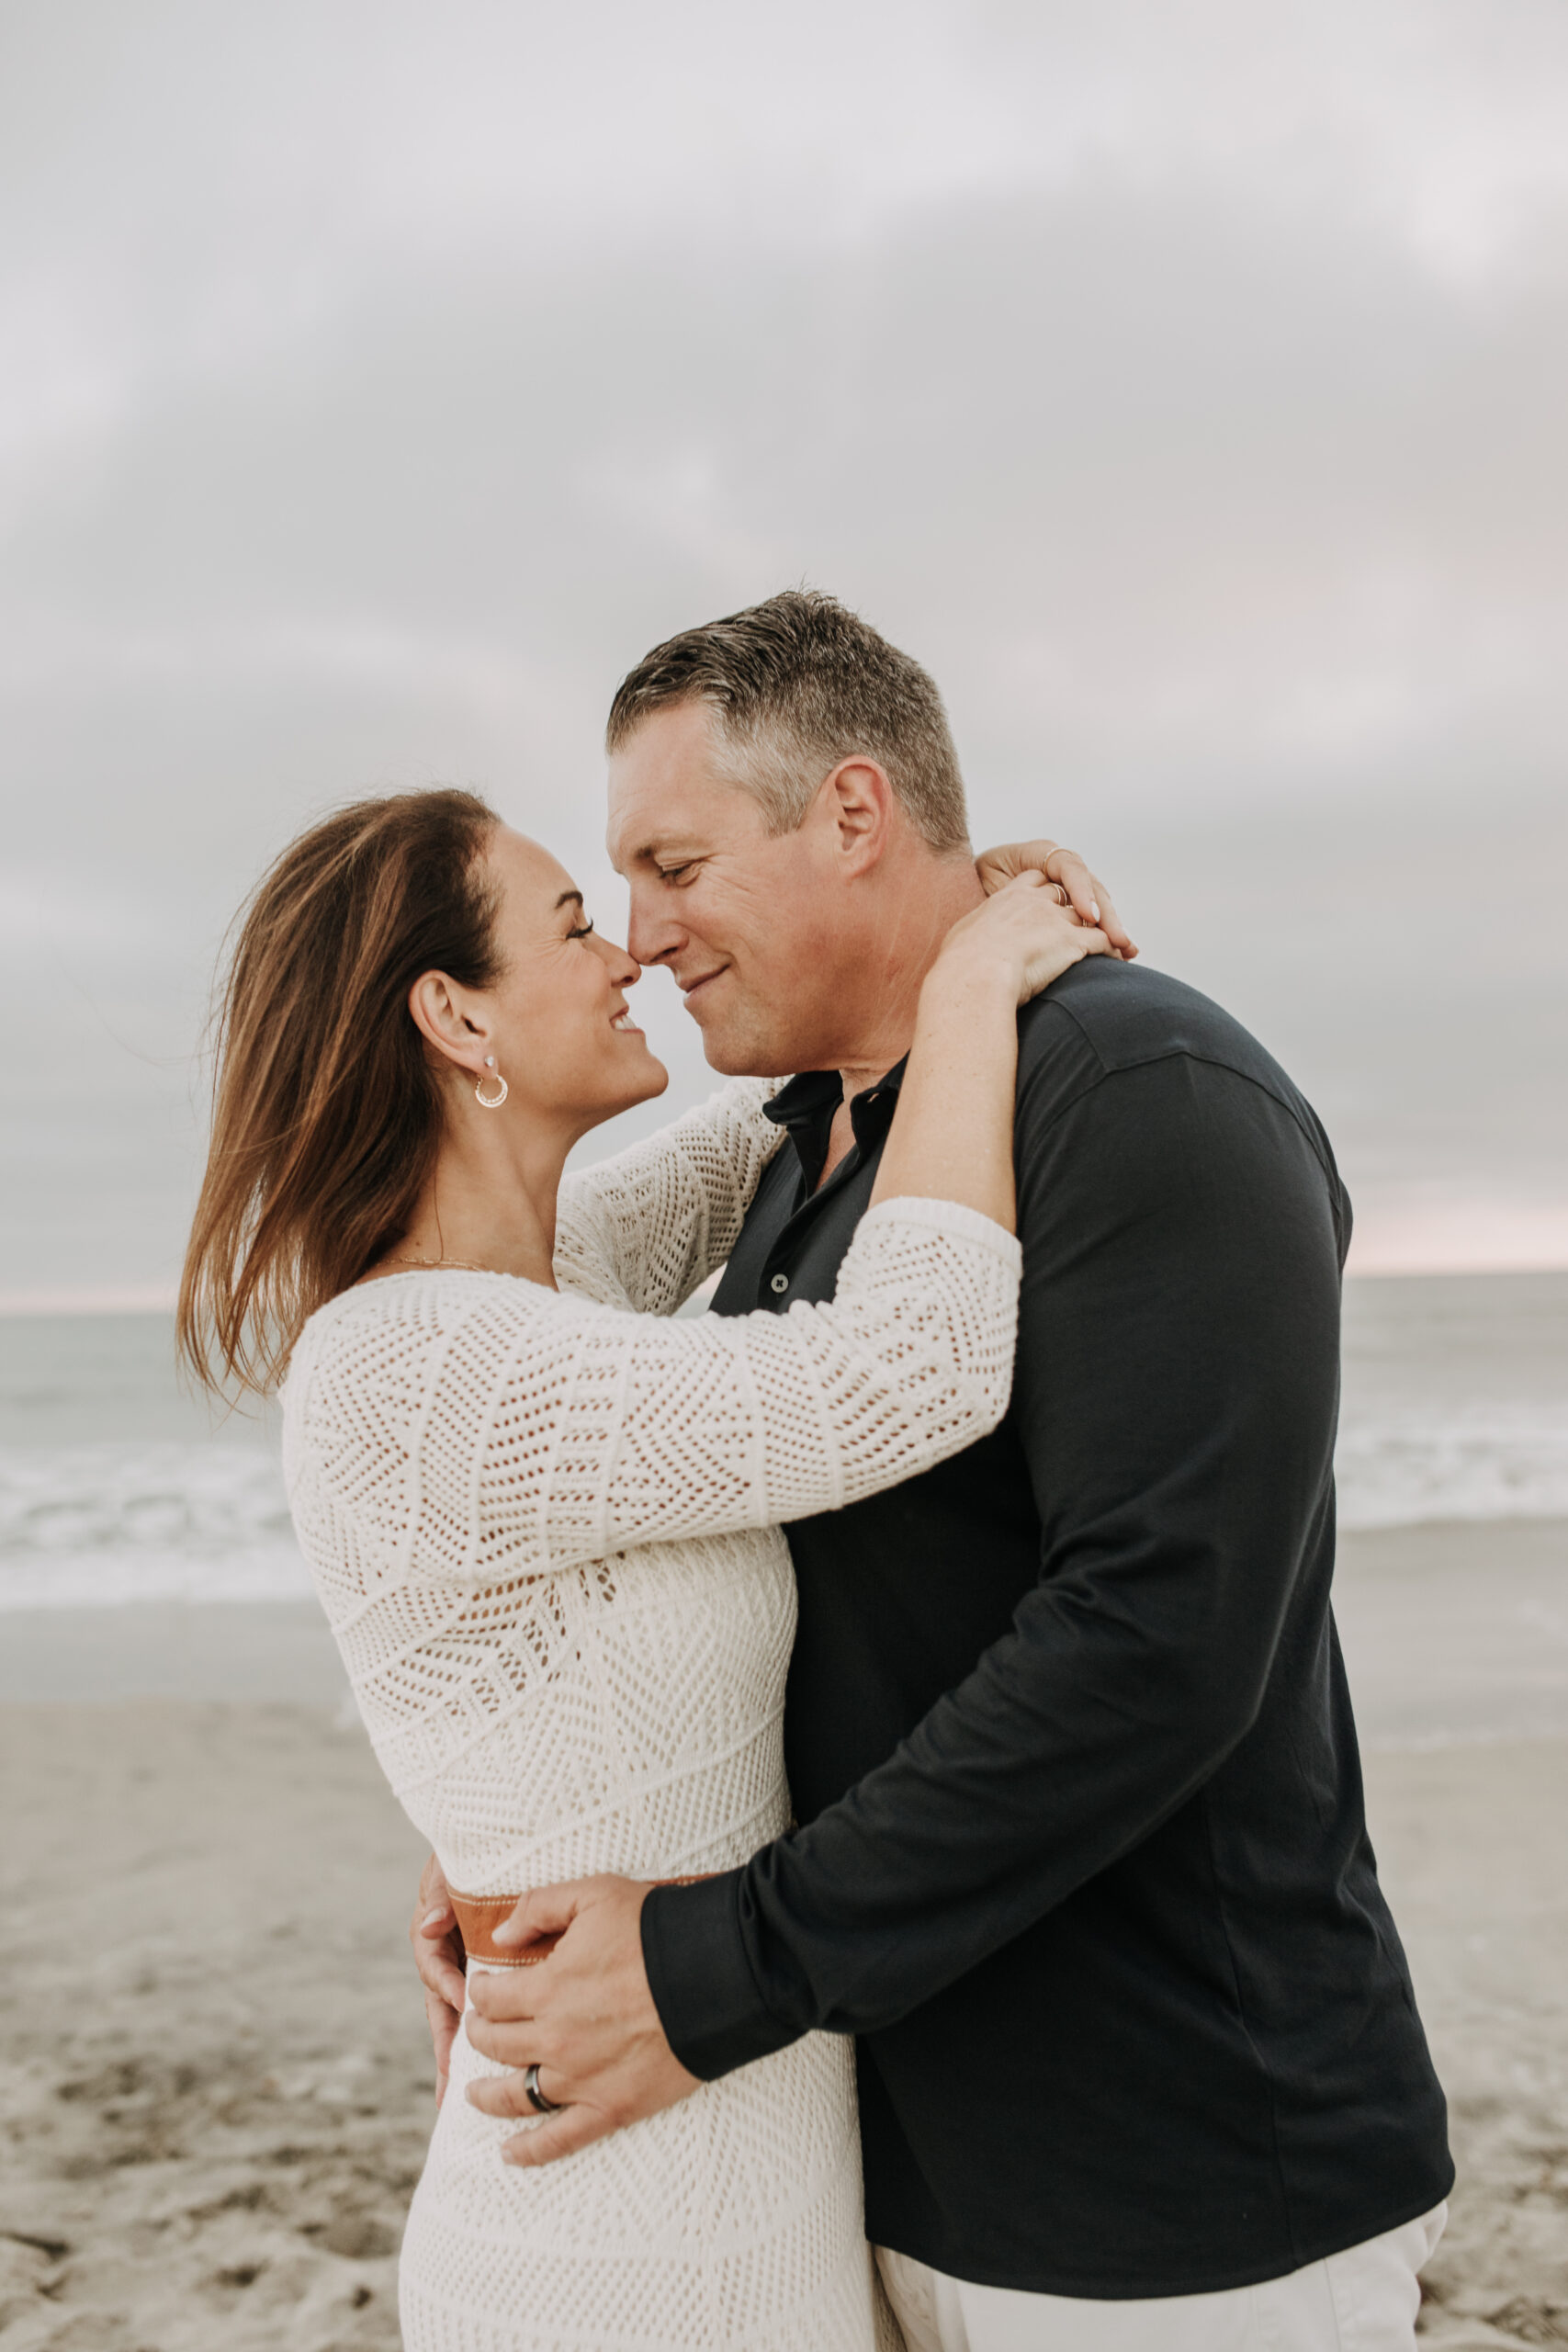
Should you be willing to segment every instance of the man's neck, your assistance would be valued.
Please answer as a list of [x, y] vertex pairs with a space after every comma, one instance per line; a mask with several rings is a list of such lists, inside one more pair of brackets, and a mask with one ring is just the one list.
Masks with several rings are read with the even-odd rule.
[[838, 1056], [842, 1093], [818, 1181], [818, 1188], [828, 1181], [854, 1141], [850, 1106], [855, 1096], [874, 1086], [908, 1051], [913, 1042], [920, 989], [953, 924], [984, 900], [984, 893], [969, 857], [936, 860], [923, 854], [916, 868], [904, 876], [888, 899], [896, 911], [885, 934], [878, 938], [856, 983], [855, 1005], [860, 1017], [851, 1049]]
[[849, 1053], [840, 1052], [839, 1065], [845, 1104], [875, 1083], [908, 1053], [913, 1041], [920, 989], [953, 924], [984, 901], [984, 893], [970, 858], [933, 859], [925, 854], [910, 886], [895, 893], [897, 910], [888, 934], [873, 959], [857, 1008], [862, 1015]]

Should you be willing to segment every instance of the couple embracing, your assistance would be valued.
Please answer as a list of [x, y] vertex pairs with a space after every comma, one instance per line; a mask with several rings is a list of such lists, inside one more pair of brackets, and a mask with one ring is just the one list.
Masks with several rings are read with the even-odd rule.
[[[597, 934], [570, 875], [468, 794], [428, 791], [354, 805], [286, 851], [247, 910], [228, 982], [210, 1159], [181, 1297], [184, 1345], [216, 1378], [284, 1387], [286, 1469], [299, 1536], [389, 1783], [433, 1848], [413, 1935], [447, 2086], [403, 2246], [400, 2298], [408, 2352], [1390, 2352], [1406, 2346], [1450, 2179], [1442, 2102], [1367, 1837], [1354, 1726], [1331, 1611], [1339, 1288], [1350, 1213], [1322, 1125], [1278, 1065], [1212, 1001], [1140, 966], [1105, 894], [1077, 859], [1040, 842], [974, 862], [959, 769], [939, 695], [921, 669], [829, 597], [793, 592], [659, 646], [623, 682], [609, 717], [611, 857], [631, 888], [627, 949]], [[649, 963], [672, 971], [724, 1087], [643, 1145], [567, 1177], [567, 1154], [594, 1126], [664, 1088], [626, 993]], [[678, 1311], [722, 1267], [708, 1313]]]

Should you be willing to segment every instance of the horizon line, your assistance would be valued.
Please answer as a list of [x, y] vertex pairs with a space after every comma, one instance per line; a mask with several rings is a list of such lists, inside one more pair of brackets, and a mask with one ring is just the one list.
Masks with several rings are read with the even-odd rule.
[[[0, 1292], [0, 1320], [141, 1314], [173, 1315], [178, 1295], [171, 1286], [148, 1284], [82, 1289], [55, 1287]], [[1344, 1274], [1348, 1281], [1461, 1279], [1506, 1274], [1534, 1275], [1568, 1272], [1568, 1255], [1527, 1259], [1504, 1256], [1450, 1259], [1442, 1262], [1409, 1262], [1378, 1257], [1371, 1263], [1357, 1263], [1358, 1252], [1353, 1249]]]

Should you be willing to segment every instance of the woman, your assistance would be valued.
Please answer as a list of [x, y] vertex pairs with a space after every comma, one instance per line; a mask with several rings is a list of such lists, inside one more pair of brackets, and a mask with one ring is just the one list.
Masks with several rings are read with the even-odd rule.
[[[480, 1901], [602, 1870], [668, 1877], [730, 1868], [787, 1824], [779, 1723], [794, 1623], [793, 1577], [778, 1523], [898, 1483], [994, 1428], [1008, 1402], [1018, 1279], [1010, 1157], [1017, 1006], [1082, 956], [1109, 946], [1026, 874], [954, 927], [921, 994], [915, 1042], [876, 1188], [831, 1304], [739, 1317], [672, 1320], [672, 1311], [728, 1253], [777, 1133], [761, 1114], [768, 1086], [741, 1080], [651, 1141], [562, 1188], [564, 1159], [579, 1137], [667, 1083], [625, 1003], [639, 967], [594, 933], [563, 869], [467, 794], [435, 792], [358, 804], [305, 834], [266, 876], [242, 927], [226, 997], [211, 1152], [181, 1294], [181, 1343], [203, 1373], [268, 1387], [285, 1370], [285, 1461], [297, 1526], [381, 1764], [456, 1888]], [[742, 2345], [789, 2352], [866, 2352], [886, 2340], [863, 2233], [850, 2045], [817, 2035], [551, 2168], [515, 2170], [501, 2152], [513, 2132], [455, 2095], [443, 2103], [402, 2250], [401, 2317], [410, 2352]], [[926, 1175], [953, 1131], [968, 1138], [967, 1165], [935, 1199]], [[491, 2069], [458, 2036], [453, 2091]]]

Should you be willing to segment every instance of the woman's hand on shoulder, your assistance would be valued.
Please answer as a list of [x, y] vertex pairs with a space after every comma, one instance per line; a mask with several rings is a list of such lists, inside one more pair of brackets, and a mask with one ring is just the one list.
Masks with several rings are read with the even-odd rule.
[[1024, 1004], [1084, 956], [1116, 953], [1103, 927], [1085, 922], [1059, 887], [1047, 880], [1043, 871], [1031, 866], [993, 891], [984, 903], [953, 924], [928, 977], [927, 986], [944, 996], [966, 983], [992, 984], [1010, 991], [1014, 1003]]
[[1005, 844], [982, 852], [976, 861], [976, 874], [988, 896], [1028, 871], [1037, 871], [1066, 892], [1067, 900], [1086, 923], [1103, 929], [1111, 951], [1123, 960], [1133, 960], [1139, 952], [1120, 919], [1106, 886], [1095, 876], [1078, 854], [1043, 838]]

